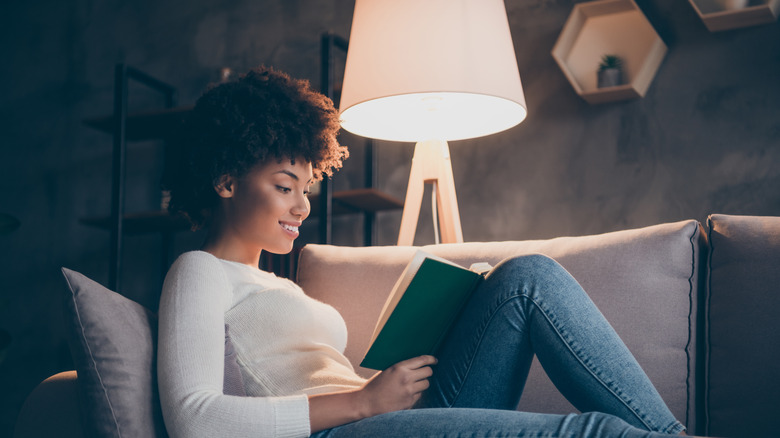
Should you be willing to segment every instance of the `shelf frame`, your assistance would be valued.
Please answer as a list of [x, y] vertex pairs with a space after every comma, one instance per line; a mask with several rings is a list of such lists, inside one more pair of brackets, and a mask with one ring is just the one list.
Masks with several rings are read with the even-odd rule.
[[[184, 122], [187, 116], [192, 111], [193, 106], [172, 107], [161, 109], [134, 112], [126, 115], [126, 140], [131, 141], [139, 141], [165, 139], [171, 136], [177, 126]], [[84, 124], [89, 127], [108, 134], [113, 134], [115, 126], [115, 120], [112, 114], [111, 116], [95, 117], [83, 120]]]
[[[109, 259], [109, 287], [118, 292], [121, 287], [121, 276], [123, 236], [156, 232], [162, 233], [162, 251], [161, 270], [163, 277], [170, 264], [174, 233], [190, 227], [181, 217], [174, 217], [163, 211], [151, 211], [126, 214], [125, 207], [127, 141], [168, 140], [176, 127], [181, 124], [192, 110], [193, 106], [175, 107], [177, 94], [174, 87], [130, 66], [121, 63], [115, 65], [113, 115], [87, 119], [82, 122], [91, 128], [113, 135], [112, 159], [111, 212], [109, 217], [82, 218], [80, 222], [85, 225], [110, 230]], [[319, 217], [319, 243], [331, 243], [331, 219], [333, 215], [364, 213], [364, 244], [371, 247], [375, 238], [375, 216], [378, 211], [402, 209], [403, 202], [375, 189], [376, 179], [376, 158], [373, 142], [367, 139], [365, 155], [365, 188], [332, 193], [328, 177], [323, 179], [319, 196], [312, 196], [313, 217]], [[332, 98], [339, 94], [333, 80], [335, 71], [333, 58], [335, 49], [347, 50], [349, 41], [330, 32], [322, 35], [322, 75], [323, 93]], [[132, 80], [161, 93], [165, 99], [164, 108], [132, 113], [128, 113], [128, 84]]]
[[[120, 283], [122, 256], [123, 224], [125, 213], [125, 188], [127, 144], [128, 94], [129, 81], [133, 80], [163, 94], [166, 108], [173, 108], [177, 95], [174, 87], [147, 74], [133, 67], [120, 63], [115, 66], [114, 77], [114, 101], [112, 121], [113, 125], [112, 179], [111, 200], [111, 217], [109, 271], [109, 288], [118, 292], [120, 288]], [[170, 236], [163, 234], [164, 255], [162, 264], [167, 269]]]
[[766, 24], [775, 22], [780, 14], [780, 0], [744, 0], [742, 7], [734, 6], [730, 7], [724, 6], [718, 6], [719, 1], [711, 0], [689, 0], [689, 2], [710, 32], [717, 32]]
[[[331, 244], [332, 238], [332, 217], [335, 213], [334, 208], [345, 208], [344, 196], [364, 190], [377, 196], [388, 199], [390, 198], [373, 188], [376, 186], [376, 174], [377, 162], [374, 143], [372, 139], [366, 139], [364, 145], [365, 156], [364, 161], [364, 189], [351, 190], [341, 194], [340, 199], [342, 203], [333, 205], [340, 200], [333, 197], [339, 194], [332, 194], [331, 181], [326, 175], [320, 183], [320, 193], [317, 201], [312, 200], [312, 207], [318, 204], [319, 218], [319, 242], [325, 244]], [[321, 35], [321, 65], [320, 74], [321, 92], [329, 98], [336, 104], [340, 98], [341, 83], [336, 83], [335, 50], [348, 51], [349, 41], [345, 38], [330, 32], [326, 32]], [[363, 211], [363, 246], [372, 246], [376, 240], [376, 210], [369, 208], [356, 208], [355, 213]], [[392, 206], [396, 200], [390, 200], [386, 209], [403, 208], [403, 203], [397, 206]]]
[[[356, 189], [338, 191], [332, 194], [332, 216], [346, 215], [364, 212], [376, 213], [383, 211], [399, 210], [403, 208], [403, 202], [396, 198], [373, 188], [360, 188]], [[149, 211], [128, 213], [124, 215], [122, 228], [124, 235], [137, 235], [156, 232], [172, 232], [185, 231], [191, 228], [191, 224], [181, 215], [170, 215], [165, 209], [155, 211]], [[85, 217], [78, 220], [81, 224], [105, 230], [111, 230], [113, 225], [112, 218], [108, 216], [97, 216], [95, 217]], [[309, 215], [309, 219], [320, 217], [319, 204], [320, 199], [319, 194], [309, 195], [312, 209]]]
[[[596, 104], [644, 97], [664, 58], [667, 51], [667, 47], [635, 2], [631, 0], [598, 0], [576, 4], [567, 20], [551, 53], [565, 76], [577, 94], [589, 103]], [[602, 55], [613, 54], [620, 56], [624, 62], [624, 73], [628, 83], [612, 87], [597, 88], [596, 73]]]

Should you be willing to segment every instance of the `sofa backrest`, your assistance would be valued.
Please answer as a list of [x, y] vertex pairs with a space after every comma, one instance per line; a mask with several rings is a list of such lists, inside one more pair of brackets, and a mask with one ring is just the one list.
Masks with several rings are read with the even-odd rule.
[[[695, 219], [592, 236], [566, 237], [546, 240], [428, 245], [422, 249], [464, 265], [484, 261], [494, 265], [510, 256], [534, 253], [541, 253], [556, 259], [578, 280], [633, 353], [675, 415], [692, 430], [696, 430], [697, 394], [695, 371], [700, 353], [697, 342], [698, 297], [701, 251], [704, 241], [700, 224]], [[357, 367], [366, 349], [377, 318], [392, 287], [417, 248], [411, 247], [340, 247], [325, 245], [307, 245], [301, 252], [298, 269], [298, 282], [310, 296], [333, 305], [345, 318], [350, 333], [346, 354], [363, 376], [373, 372]], [[574, 408], [560, 395], [535, 361], [519, 407], [523, 411], [559, 413], [575, 412]]]

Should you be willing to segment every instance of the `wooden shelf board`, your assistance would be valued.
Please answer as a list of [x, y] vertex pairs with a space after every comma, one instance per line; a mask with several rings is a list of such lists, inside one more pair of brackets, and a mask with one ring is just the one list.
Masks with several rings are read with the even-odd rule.
[[[126, 123], [126, 139], [133, 141], [137, 141], [166, 138], [171, 133], [183, 122], [187, 115], [192, 110], [191, 106], [180, 107], [160, 110], [132, 113], [128, 115]], [[114, 117], [111, 115], [102, 117], [92, 118], [84, 120], [84, 124], [91, 127], [106, 133], [112, 134], [114, 130]]]
[[[656, 73], [667, 50], [666, 46], [633, 0], [599, 0], [575, 5], [552, 51], [552, 55], [578, 95], [590, 103], [599, 103], [643, 97]], [[600, 59], [607, 54], [614, 54], [623, 59], [624, 75], [629, 82], [625, 85], [600, 89], [597, 85], [597, 72]]]
[[[366, 188], [362, 189], [356, 189], [334, 192], [332, 196], [333, 202], [333, 215], [338, 215], [362, 212], [375, 212], [400, 209], [403, 209], [403, 202], [395, 198], [376, 189]], [[319, 214], [319, 195], [311, 195], [310, 199], [312, 211], [309, 217], [314, 217]]]
[[742, 7], [728, 7], [722, 1], [710, 0], [688, 0], [711, 33], [715, 32], [771, 23], [776, 21], [780, 12], [780, 0], [745, 0]]
[[584, 91], [579, 95], [589, 103], [596, 104], [617, 101], [634, 99], [642, 97], [632, 85], [626, 85], [614, 86], [588, 91]]
[[[356, 189], [333, 193], [333, 215], [353, 214], [365, 211], [374, 212], [398, 209], [403, 208], [403, 203], [399, 200], [375, 189]], [[189, 222], [181, 216], [172, 216], [165, 211], [151, 211], [126, 214], [123, 223], [124, 234], [133, 235], [153, 232], [168, 231], [182, 231], [190, 228]], [[106, 216], [79, 219], [81, 224], [110, 231], [112, 225], [111, 218]], [[319, 207], [317, 195], [310, 197], [312, 211], [309, 217], [314, 219], [318, 214]]]
[[[178, 216], [172, 216], [166, 211], [161, 210], [126, 214], [123, 221], [124, 234], [133, 235], [153, 232], [170, 231], [180, 231], [190, 229], [190, 224], [185, 218]], [[79, 222], [85, 225], [106, 230], [110, 230], [112, 225], [111, 216], [103, 216], [101, 217], [91, 217], [79, 219]]]

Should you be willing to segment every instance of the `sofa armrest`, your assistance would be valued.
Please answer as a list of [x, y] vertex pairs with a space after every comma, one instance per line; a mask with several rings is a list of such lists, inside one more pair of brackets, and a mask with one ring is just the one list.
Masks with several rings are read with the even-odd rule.
[[780, 380], [777, 376], [777, 365], [780, 360], [780, 347], [776, 335], [780, 325], [780, 289], [780, 217], [743, 216], [715, 214], [709, 217], [709, 252], [706, 297], [706, 367], [707, 375], [705, 391], [706, 427], [705, 434], [719, 436], [777, 436], [777, 415], [780, 410]]
[[81, 425], [80, 410], [78, 400], [78, 387], [76, 371], [65, 371], [52, 376], [41, 382], [25, 400], [17, 420], [13, 437], [18, 438], [55, 436], [65, 438], [80, 438], [85, 436]]

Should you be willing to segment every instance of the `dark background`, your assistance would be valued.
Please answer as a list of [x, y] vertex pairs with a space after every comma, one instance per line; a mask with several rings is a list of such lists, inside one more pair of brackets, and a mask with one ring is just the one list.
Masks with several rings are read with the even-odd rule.
[[[705, 221], [708, 213], [779, 215], [780, 207], [780, 23], [710, 34], [686, 0], [637, 0], [670, 49], [646, 96], [638, 100], [590, 106], [576, 95], [550, 54], [575, 0], [505, 0], [530, 116], [521, 125], [497, 135], [450, 144], [464, 235], [466, 241], [541, 239], [565, 235], [586, 235], [691, 218]], [[108, 214], [110, 207], [111, 136], [84, 126], [83, 119], [112, 113], [114, 64], [122, 61], [177, 87], [179, 105], [191, 105], [224, 66], [240, 72], [264, 63], [309, 80], [319, 89], [320, 35], [327, 30], [348, 38], [354, 1], [346, 0], [124, 0], [8, 0], [0, 8], [0, 210], [21, 220], [21, 228], [0, 238], [0, 327], [10, 332], [14, 341], [0, 368], [0, 436], [10, 432], [23, 399], [39, 381], [56, 372], [73, 368], [63, 334], [61, 265], [78, 270], [106, 285], [108, 278], [108, 233], [79, 224], [80, 217]], [[160, 237], [149, 235], [126, 238], [123, 293], [154, 308], [160, 284]], [[159, 207], [163, 149], [161, 141], [133, 143], [129, 151], [127, 207], [131, 212]], [[377, 141], [377, 185], [383, 190], [403, 200], [414, 145]], [[362, 138], [343, 136], [354, 155], [333, 182], [337, 189], [362, 187]], [[342, 245], [362, 245], [361, 216], [348, 216], [335, 221], [332, 242]], [[377, 244], [394, 245], [401, 212], [378, 215]], [[162, 107], [162, 99], [140, 86], [130, 86], [131, 110]], [[424, 203], [416, 244], [433, 243], [429, 203]], [[182, 232], [176, 236], [176, 253], [197, 247], [200, 235]], [[302, 242], [317, 240], [314, 222], [303, 230]]]

